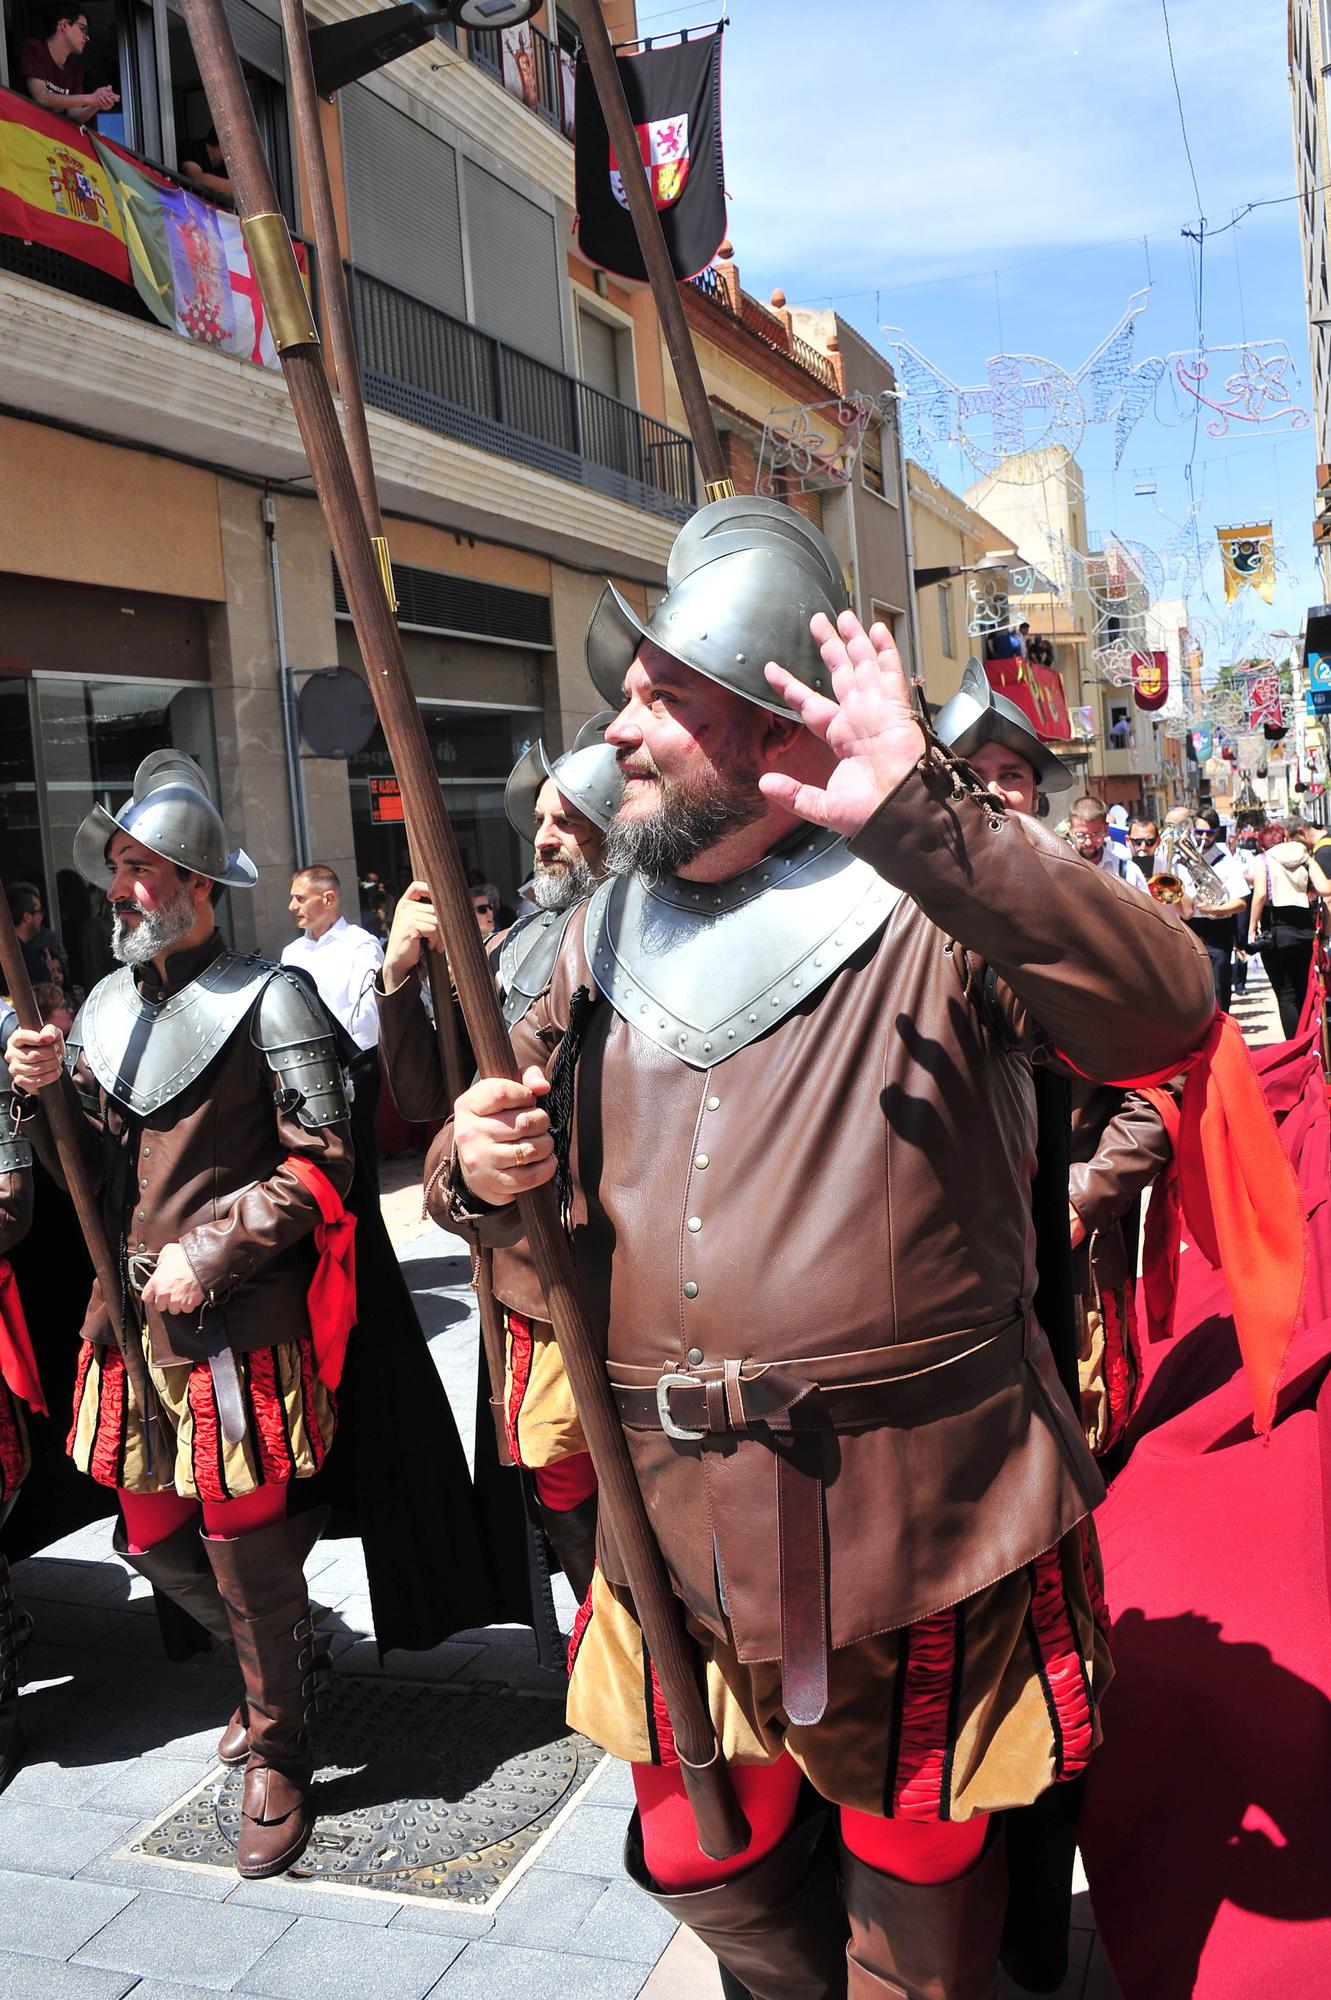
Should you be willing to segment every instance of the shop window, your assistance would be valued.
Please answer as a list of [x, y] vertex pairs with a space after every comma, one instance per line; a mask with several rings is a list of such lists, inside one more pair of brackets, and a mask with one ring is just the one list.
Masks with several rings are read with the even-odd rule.
[[[504, 787], [512, 765], [540, 732], [540, 714], [466, 708], [424, 701], [420, 706], [433, 761], [467, 872], [475, 880], [495, 884], [507, 913], [516, 910], [519, 887], [530, 864], [530, 850], [520, 848], [504, 814]], [[377, 934], [385, 934], [398, 895], [412, 878], [397, 780], [382, 734], [377, 728], [366, 747], [348, 760], [354, 842], [360, 889], [360, 920]]]
[[[91, 680], [40, 676], [31, 682], [37, 741], [32, 773], [42, 801], [41, 834], [43, 851], [55, 888], [47, 909], [68, 953], [75, 983], [87, 987], [110, 967], [104, 893], [86, 884], [68, 862], [76, 830], [93, 802], [113, 811], [130, 796], [135, 768], [152, 751], [164, 748], [182, 750], [198, 763], [216, 800], [218, 780], [210, 688], [166, 681]], [[218, 907], [218, 926], [229, 936], [226, 897]]]

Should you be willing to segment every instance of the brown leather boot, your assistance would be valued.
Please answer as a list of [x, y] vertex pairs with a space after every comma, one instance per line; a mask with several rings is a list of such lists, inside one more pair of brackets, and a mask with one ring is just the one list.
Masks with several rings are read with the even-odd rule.
[[22, 1763], [19, 1727], [18, 1661], [19, 1655], [31, 1636], [32, 1622], [28, 1615], [17, 1611], [10, 1587], [9, 1572], [6, 1558], [0, 1553], [0, 1792], [4, 1791]]
[[842, 1881], [850, 1928], [848, 1994], [851, 2000], [991, 2000], [998, 1976], [998, 1953], [1006, 1904], [1006, 1856], [1003, 1840], [994, 1839], [976, 1865], [963, 1876], [939, 1885], [916, 1885], [874, 1870], [842, 1847]]
[[319, 1660], [303, 1564], [328, 1514], [322, 1508], [233, 1539], [202, 1541], [228, 1613], [244, 1680], [249, 1724], [249, 1747], [235, 1866], [243, 1878], [259, 1878], [283, 1872], [305, 1850], [313, 1825], [309, 1807], [312, 1767], [308, 1733], [319, 1682]]
[[827, 1815], [818, 1812], [797, 1823], [778, 1846], [753, 1867], [711, 1889], [666, 1894], [655, 1886], [645, 1867], [638, 1816], [635, 1811], [626, 1838], [624, 1864], [631, 1879], [669, 1914], [689, 1927], [711, 1949], [727, 1972], [756, 2000], [838, 2000], [847, 1993], [846, 1927], [834, 1870], [825, 1853], [817, 1851]]
[[558, 1510], [538, 1502], [541, 1525], [580, 1605], [584, 1602], [591, 1585], [596, 1562], [596, 1534], [598, 1496], [593, 1494], [572, 1509]]
[[[131, 1553], [123, 1520], [118, 1517], [112, 1538], [112, 1549], [150, 1582], [196, 1620], [216, 1641], [229, 1647], [233, 1644], [231, 1626], [212, 1567], [204, 1551], [197, 1519], [186, 1521], [178, 1530], [146, 1551]], [[248, 1721], [243, 1698], [220, 1737], [216, 1754], [221, 1762], [232, 1765], [245, 1761], [248, 1754]]]

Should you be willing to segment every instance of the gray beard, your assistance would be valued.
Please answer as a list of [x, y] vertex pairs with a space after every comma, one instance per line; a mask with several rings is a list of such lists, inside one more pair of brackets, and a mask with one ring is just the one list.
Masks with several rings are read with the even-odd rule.
[[737, 774], [740, 783], [728, 783], [714, 777], [698, 789], [686, 788], [676, 780], [660, 779], [659, 805], [650, 816], [630, 820], [614, 819], [605, 837], [602, 859], [607, 873], [619, 876], [639, 874], [652, 878], [675, 875], [726, 836], [754, 823], [762, 816], [764, 805], [755, 774]]
[[551, 867], [537, 860], [532, 877], [531, 897], [537, 908], [547, 912], [562, 912], [592, 894], [599, 880], [583, 857], [579, 856], [574, 860]]
[[128, 931], [119, 910], [113, 913], [112, 952], [118, 962], [130, 965], [146, 964], [160, 957], [192, 928], [195, 917], [195, 907], [191, 897], [182, 895], [172, 902], [151, 913], [140, 910], [140, 918], [136, 928]]

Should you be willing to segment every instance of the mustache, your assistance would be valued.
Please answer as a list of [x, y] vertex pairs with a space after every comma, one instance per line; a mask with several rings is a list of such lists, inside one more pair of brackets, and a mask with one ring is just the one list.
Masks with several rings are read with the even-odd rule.
[[622, 778], [659, 778], [661, 774], [654, 761], [641, 748], [638, 752], [618, 753], [616, 760]]
[[143, 906], [133, 899], [118, 899], [113, 905], [114, 913], [118, 916], [132, 913], [147, 917], [149, 913]]

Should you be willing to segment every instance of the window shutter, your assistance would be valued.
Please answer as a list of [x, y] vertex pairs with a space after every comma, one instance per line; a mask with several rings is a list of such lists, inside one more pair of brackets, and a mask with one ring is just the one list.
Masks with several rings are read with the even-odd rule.
[[603, 319], [592, 313], [580, 310], [579, 321], [582, 379], [597, 389], [617, 399], [621, 396], [618, 360], [618, 337], [615, 329]]
[[281, 83], [285, 77], [281, 26], [244, 0], [224, 0], [224, 8], [241, 60]]
[[450, 146], [365, 89], [354, 85], [340, 92], [343, 156], [352, 262], [372, 275], [462, 320], [467, 316], [455, 154]]
[[561, 284], [553, 220], [550, 214], [468, 159], [463, 163], [475, 324], [509, 344], [558, 368], [563, 368], [563, 341], [560, 308]]

